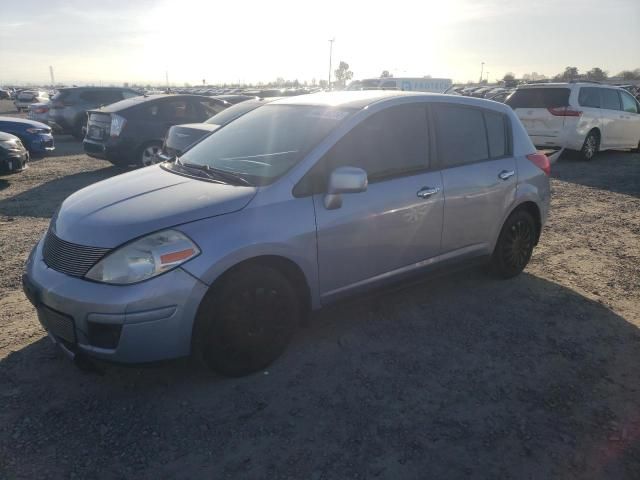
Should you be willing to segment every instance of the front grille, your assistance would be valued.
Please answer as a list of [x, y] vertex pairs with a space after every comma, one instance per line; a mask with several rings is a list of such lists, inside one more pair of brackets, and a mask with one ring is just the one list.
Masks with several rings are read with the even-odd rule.
[[43, 258], [45, 263], [51, 268], [65, 274], [78, 277], [82, 277], [111, 249], [97, 247], [85, 246], [72, 243], [62, 240], [49, 230], [46, 236], [43, 249]]

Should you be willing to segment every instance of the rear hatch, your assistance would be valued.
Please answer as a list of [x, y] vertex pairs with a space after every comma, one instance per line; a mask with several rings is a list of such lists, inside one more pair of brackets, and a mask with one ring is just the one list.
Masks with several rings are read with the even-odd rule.
[[108, 139], [110, 134], [111, 119], [111, 115], [107, 113], [92, 111], [88, 111], [88, 117], [86, 138], [96, 141], [103, 141]]
[[510, 106], [515, 112], [535, 144], [535, 137], [546, 137], [557, 138], [561, 137], [567, 116], [566, 111], [569, 104], [570, 89], [565, 87], [542, 87], [535, 87], [519, 88], [509, 97], [505, 103]]

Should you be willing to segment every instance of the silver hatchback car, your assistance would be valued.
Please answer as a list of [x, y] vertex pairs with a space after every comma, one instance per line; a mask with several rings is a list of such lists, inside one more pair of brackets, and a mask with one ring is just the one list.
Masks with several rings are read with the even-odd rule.
[[549, 212], [549, 159], [537, 152], [514, 112], [504, 104], [473, 98], [385, 91], [323, 93], [282, 99], [259, 108], [226, 125], [173, 161], [128, 173], [86, 187], [67, 198], [52, 220], [48, 231], [29, 256], [23, 278], [25, 293], [36, 307], [39, 319], [54, 341], [73, 354], [126, 363], [150, 362], [193, 354], [224, 375], [242, 375], [264, 368], [284, 351], [303, 313], [350, 294], [457, 263], [485, 258], [502, 278], [515, 276], [526, 267]]

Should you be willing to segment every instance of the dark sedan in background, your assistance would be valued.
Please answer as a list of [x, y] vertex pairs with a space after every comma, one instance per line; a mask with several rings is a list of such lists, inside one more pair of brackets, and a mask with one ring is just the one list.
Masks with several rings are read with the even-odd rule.
[[170, 128], [164, 141], [162, 154], [165, 159], [169, 159], [173, 157], [182, 155], [188, 148], [214, 131], [241, 116], [261, 106], [269, 103], [282, 97], [274, 97], [265, 99], [250, 97], [254, 99], [243, 101], [234, 105], [212, 117], [203, 123], [196, 123], [176, 125]]
[[31, 154], [42, 154], [55, 149], [54, 144], [54, 140], [49, 126], [36, 121], [14, 117], [0, 117], [0, 131], [14, 135], [19, 138], [24, 145]]
[[29, 154], [18, 137], [4, 132], [0, 132], [0, 173], [10, 173], [20, 171], [26, 168], [29, 158]]
[[137, 97], [121, 101], [100, 109], [89, 111], [87, 129], [83, 144], [85, 152], [90, 156], [107, 160], [115, 165], [125, 167], [130, 165], [147, 166], [162, 161], [160, 155], [163, 141], [169, 128], [178, 124], [202, 122], [232, 105], [228, 102], [217, 98], [194, 95], [154, 95], [145, 97]]

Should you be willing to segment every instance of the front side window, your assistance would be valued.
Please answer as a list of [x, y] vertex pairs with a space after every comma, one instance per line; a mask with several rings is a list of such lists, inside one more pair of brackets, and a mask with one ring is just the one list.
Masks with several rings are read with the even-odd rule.
[[618, 95], [618, 91], [614, 89], [603, 88], [599, 90], [601, 90], [602, 100], [602, 108], [612, 110], [621, 110], [620, 99]]
[[620, 94], [622, 102], [622, 108], [625, 112], [630, 113], [638, 113], [638, 105], [635, 99], [631, 95], [626, 92], [621, 91]]
[[351, 114], [351, 110], [320, 106], [286, 105], [266, 105], [251, 111], [231, 122], [193, 147], [180, 158], [180, 163], [204, 166], [242, 176], [255, 184], [268, 184], [281, 176], [295, 165], [346, 118]]
[[453, 105], [438, 105], [435, 109], [436, 133], [439, 157], [443, 168], [467, 164], [488, 159], [489, 152], [482, 110]]
[[599, 108], [601, 107], [600, 89], [595, 87], [581, 87], [579, 94], [579, 104], [584, 107]]
[[370, 182], [428, 168], [428, 132], [426, 107], [421, 104], [413, 104], [390, 107], [368, 118], [358, 125], [337, 143], [326, 156], [328, 171], [343, 166], [359, 167], [366, 170]]

